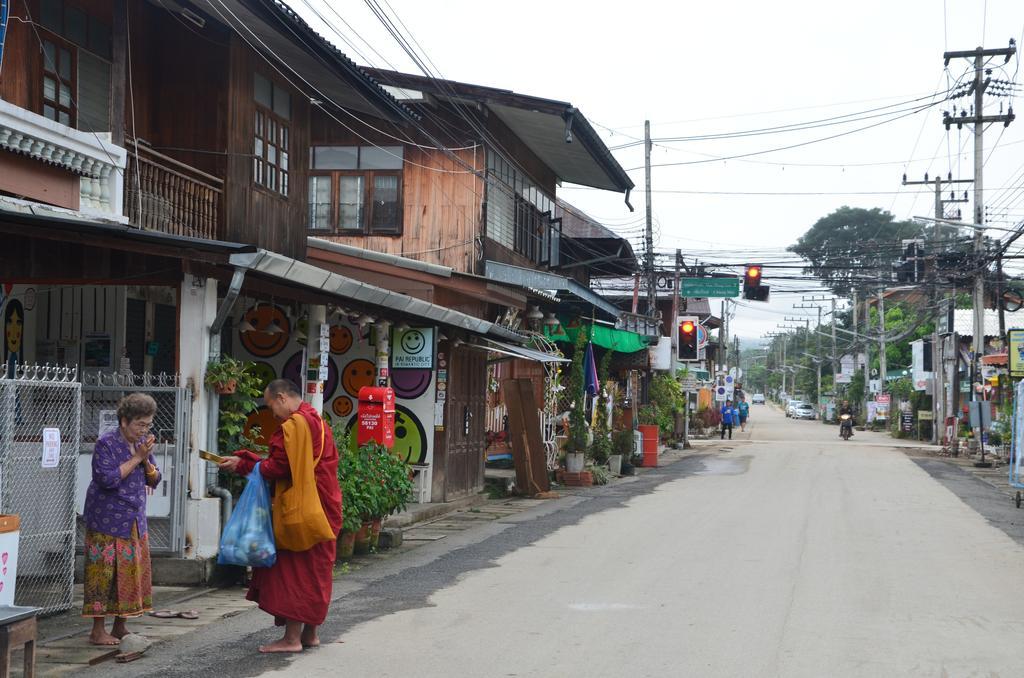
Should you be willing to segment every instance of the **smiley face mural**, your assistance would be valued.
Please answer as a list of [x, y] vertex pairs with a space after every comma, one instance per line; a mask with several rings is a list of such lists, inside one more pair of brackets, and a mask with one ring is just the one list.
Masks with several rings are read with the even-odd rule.
[[339, 355], [346, 353], [352, 347], [353, 341], [353, 334], [351, 329], [344, 325], [336, 325], [331, 326], [330, 333], [330, 352]]
[[283, 309], [277, 306], [269, 304], [256, 304], [248, 309], [243, 315], [240, 323], [247, 322], [254, 329], [240, 330], [239, 335], [242, 346], [252, 355], [259, 358], [267, 358], [277, 355], [287, 346], [291, 337], [291, 324]]
[[336, 416], [344, 418], [352, 414], [353, 408], [353, 401], [348, 397], [344, 395], [335, 398], [330, 409]]
[[[402, 405], [396, 405], [395, 418], [395, 438], [392, 452], [409, 464], [422, 464], [427, 462], [429, 449], [429, 445], [424, 426], [416, 415], [408, 408]], [[358, 424], [358, 416], [353, 416], [346, 426], [351, 450], [357, 449], [357, 434], [354, 429]]]
[[341, 383], [344, 391], [354, 398], [358, 398], [359, 389], [364, 386], [373, 386], [376, 372], [376, 369], [373, 362], [367, 359], [356, 359], [348, 363], [342, 370]]
[[[389, 362], [391, 381], [396, 393], [395, 432], [395, 453], [409, 463], [432, 464], [434, 405], [436, 385], [433, 377], [435, 328], [411, 328], [398, 336], [392, 335], [392, 358]], [[302, 361], [305, 341], [298, 338], [299, 322], [289, 319], [281, 308], [271, 304], [250, 302], [235, 320], [235, 328], [247, 320], [254, 330], [238, 333], [239, 340], [233, 347], [233, 357], [256, 362], [261, 382], [278, 377], [291, 379], [302, 386], [305, 367]], [[345, 321], [332, 323], [330, 328], [328, 378], [324, 385], [324, 419], [345, 423], [349, 430], [357, 425], [358, 391], [363, 386], [374, 386], [377, 381], [377, 359], [373, 336], [361, 336], [358, 329]], [[262, 440], [266, 440], [280, 425], [267, 408], [261, 408], [249, 416], [245, 427], [261, 426]]]

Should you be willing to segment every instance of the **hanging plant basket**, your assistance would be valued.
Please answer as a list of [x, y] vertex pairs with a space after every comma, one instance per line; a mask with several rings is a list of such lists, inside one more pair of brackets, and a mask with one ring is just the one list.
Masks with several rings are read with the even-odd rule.
[[231, 379], [225, 382], [220, 382], [213, 385], [214, 391], [219, 395], [230, 395], [235, 393], [237, 389], [237, 379]]

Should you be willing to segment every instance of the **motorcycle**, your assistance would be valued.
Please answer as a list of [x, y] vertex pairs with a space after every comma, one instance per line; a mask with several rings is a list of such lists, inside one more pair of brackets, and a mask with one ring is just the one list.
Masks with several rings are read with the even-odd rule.
[[853, 434], [853, 422], [851, 414], [842, 414], [840, 417], [840, 435], [844, 441], [849, 439]]

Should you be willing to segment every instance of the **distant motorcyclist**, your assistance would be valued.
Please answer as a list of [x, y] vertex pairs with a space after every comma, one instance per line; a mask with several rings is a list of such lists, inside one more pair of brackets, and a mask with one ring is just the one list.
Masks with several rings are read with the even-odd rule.
[[[853, 410], [848, 400], [844, 400], [839, 409], [840, 423], [840, 429], [839, 436], [842, 437], [844, 429], [848, 429], [849, 435], [853, 437]], [[847, 419], [843, 419], [843, 416], [847, 416]]]

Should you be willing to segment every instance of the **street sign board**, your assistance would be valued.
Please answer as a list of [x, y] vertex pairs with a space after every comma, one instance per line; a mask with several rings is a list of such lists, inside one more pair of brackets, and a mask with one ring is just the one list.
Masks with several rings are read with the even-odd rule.
[[731, 298], [738, 297], [740, 292], [739, 277], [725, 277], [721, 278], [681, 278], [681, 296], [688, 298], [709, 297], [720, 297]]
[[875, 396], [875, 401], [880, 404], [890, 404], [890, 394], [882, 393]]
[[1008, 331], [1008, 349], [1009, 369], [1011, 377], [1017, 377], [1024, 376], [1024, 330], [1020, 329], [1012, 329]]
[[680, 386], [683, 391], [693, 391], [697, 390], [697, 386], [698, 384], [697, 380], [696, 375], [688, 374], [680, 380]]
[[709, 332], [699, 321], [697, 324], [697, 344], [698, 350], [705, 348], [709, 341]]

